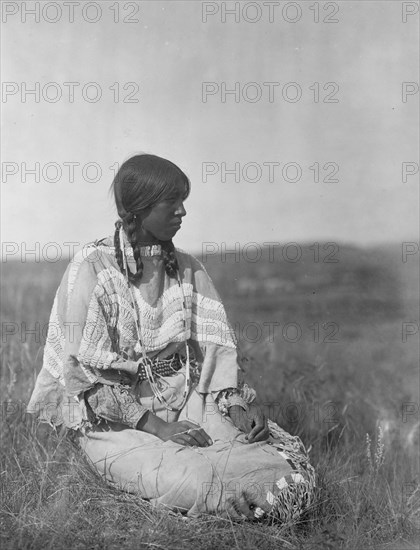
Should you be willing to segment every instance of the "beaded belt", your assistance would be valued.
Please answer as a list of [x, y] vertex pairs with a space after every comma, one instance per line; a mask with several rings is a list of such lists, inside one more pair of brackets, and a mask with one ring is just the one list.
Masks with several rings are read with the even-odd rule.
[[[182, 367], [183, 365], [178, 354], [175, 354], [166, 359], [158, 359], [146, 358], [147, 364], [151, 369], [154, 375], [163, 376], [163, 377], [175, 375]], [[138, 370], [137, 377], [138, 383], [148, 379], [145, 366], [145, 362], [142, 358], [138, 365]]]

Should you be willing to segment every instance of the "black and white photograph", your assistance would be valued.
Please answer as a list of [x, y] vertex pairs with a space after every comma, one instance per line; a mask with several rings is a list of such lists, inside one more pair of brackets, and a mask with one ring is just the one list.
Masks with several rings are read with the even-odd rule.
[[223, 549], [254, 550], [414, 550], [419, 547], [420, 519], [419, 38], [419, 2], [394, 0], [279, 1], [123, 0], [1, 0], [1, 343], [0, 348], [1, 462], [0, 545], [3, 550]]

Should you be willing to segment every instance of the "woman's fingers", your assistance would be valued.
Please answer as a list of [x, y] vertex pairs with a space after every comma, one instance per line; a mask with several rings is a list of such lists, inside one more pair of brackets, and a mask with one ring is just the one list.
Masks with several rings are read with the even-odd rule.
[[184, 435], [191, 446], [206, 447], [210, 445], [208, 443], [202, 434], [197, 430], [195, 430], [188, 433]]
[[184, 421], [183, 424], [188, 424], [188, 428], [186, 430], [187, 433], [191, 435], [196, 439], [200, 446], [209, 446], [213, 444], [213, 442], [209, 435], [205, 431], [200, 425], [196, 424], [189, 421]]
[[209, 446], [213, 444], [213, 442], [206, 432], [201, 428], [190, 428], [189, 430], [174, 435], [171, 440], [183, 445], [192, 446], [205, 447]]
[[247, 412], [239, 405], [235, 405], [229, 408], [229, 415], [234, 425], [240, 430], [245, 433], [251, 432], [252, 424], [252, 420], [249, 416]]
[[248, 436], [248, 442], [251, 443], [264, 440], [268, 438], [269, 434], [268, 426], [264, 418], [257, 420], [255, 425], [249, 433]]
[[265, 428], [251, 438], [249, 438], [249, 443], [257, 442], [259, 441], [263, 441], [267, 440], [269, 436], [269, 432], [268, 428]]
[[202, 444], [199, 446], [210, 446], [214, 443], [213, 442], [211, 438], [205, 431], [202, 427], [197, 430], [193, 430], [193, 432], [191, 432], [196, 439], [196, 440], [200, 442]]
[[266, 418], [264, 414], [259, 406], [255, 404], [251, 404], [249, 408], [249, 414], [251, 422], [251, 428], [249, 431], [247, 438], [249, 443], [252, 443], [265, 440], [268, 438], [269, 434], [268, 426]]
[[194, 429], [187, 431], [187, 435], [191, 437], [195, 440], [197, 445], [201, 447], [206, 447], [212, 445], [212, 441], [210, 437], [202, 428], [198, 428], [200, 429]]

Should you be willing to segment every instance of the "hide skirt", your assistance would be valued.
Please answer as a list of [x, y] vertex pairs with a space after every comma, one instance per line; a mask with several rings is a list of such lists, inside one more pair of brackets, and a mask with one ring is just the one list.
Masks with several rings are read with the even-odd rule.
[[287, 433], [273, 422], [269, 421], [270, 436], [266, 441], [249, 444], [245, 438], [245, 434], [236, 428], [230, 419], [220, 413], [211, 394], [203, 394], [193, 391], [183, 409], [176, 417], [168, 418], [168, 411], [161, 406], [157, 407], [152, 398], [142, 398], [142, 403], [159, 416], [167, 420], [188, 420], [200, 425], [212, 437], [213, 445], [206, 447], [187, 447], [168, 441], [164, 442], [151, 434], [128, 428], [122, 424], [103, 422], [84, 433], [78, 432], [78, 443], [92, 465], [107, 482], [124, 491], [136, 494], [154, 504], [183, 512], [192, 517], [208, 513], [231, 518], [256, 520], [269, 518], [283, 522], [296, 520], [311, 504], [315, 482], [314, 468], [310, 465], [307, 453], [300, 439]]

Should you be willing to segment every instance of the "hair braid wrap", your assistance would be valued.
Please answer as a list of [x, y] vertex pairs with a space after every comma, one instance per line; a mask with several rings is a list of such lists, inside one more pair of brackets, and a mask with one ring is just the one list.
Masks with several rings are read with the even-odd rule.
[[137, 241], [137, 235], [136, 231], [137, 227], [136, 221], [136, 217], [132, 212], [128, 212], [125, 216], [123, 220], [123, 225], [127, 235], [129, 241], [131, 245], [133, 250], [133, 254], [136, 265], [136, 273], [132, 273], [128, 267], [128, 276], [130, 282], [134, 283], [138, 282], [141, 278], [143, 274], [143, 264], [141, 258], [140, 245]]
[[179, 267], [175, 251], [175, 247], [171, 239], [170, 241], [161, 242], [162, 251], [164, 264], [165, 266], [165, 270], [168, 276], [172, 278], [176, 278]]
[[120, 238], [120, 230], [122, 226], [122, 224], [121, 220], [119, 220], [115, 222], [114, 244], [115, 248], [115, 254], [118, 265], [122, 274], [126, 275], [121, 247]]

